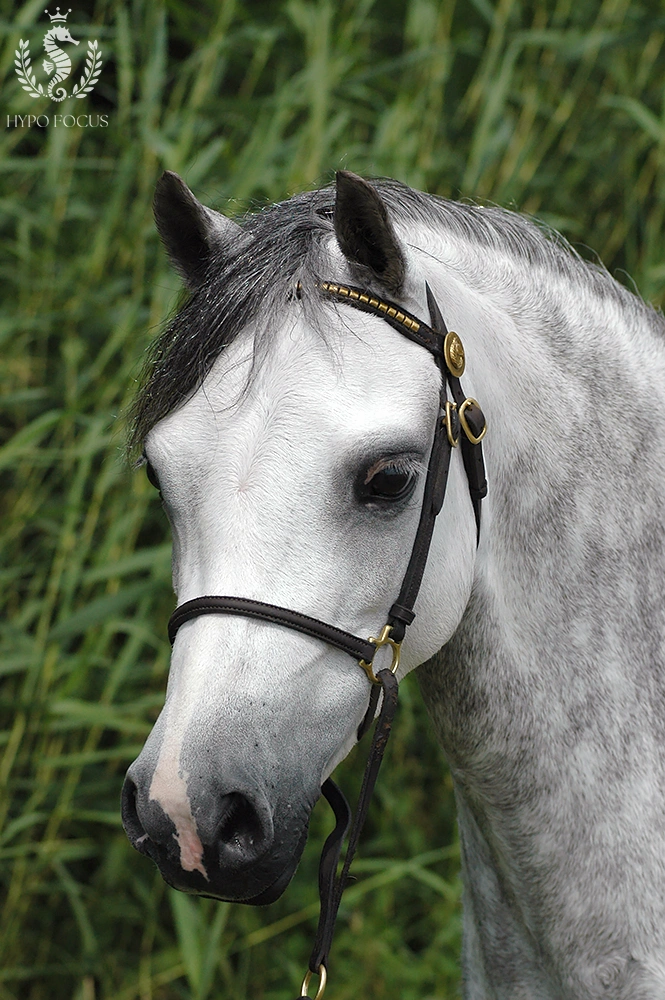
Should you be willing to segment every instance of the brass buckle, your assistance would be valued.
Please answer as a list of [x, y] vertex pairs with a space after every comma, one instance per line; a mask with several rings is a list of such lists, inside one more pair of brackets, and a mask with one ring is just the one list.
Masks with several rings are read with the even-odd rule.
[[[392, 649], [392, 662], [390, 668], [391, 672], [395, 675], [399, 667], [401, 648], [401, 642], [397, 642], [390, 638], [389, 634], [392, 630], [392, 626], [388, 624], [383, 626], [378, 638], [373, 637], [369, 637], [368, 641], [376, 646], [376, 650], [388, 644]], [[381, 683], [375, 675], [373, 669], [374, 656], [369, 663], [364, 660], [359, 660], [359, 665], [365, 672], [371, 683], [376, 684]]]
[[[321, 964], [318, 970], [318, 974], [320, 978], [318, 990], [313, 1000], [321, 1000], [325, 990], [327, 981], [327, 974], [325, 966]], [[312, 975], [312, 973], [308, 968], [301, 987], [301, 998], [309, 997], [307, 992]]]
[[454, 432], [455, 422], [454, 414], [456, 414], [457, 408], [456, 403], [446, 400], [443, 422], [446, 429], [448, 440], [452, 447], [457, 447], [459, 443], [459, 424], [457, 428], [457, 436]]
[[469, 397], [464, 400], [458, 410], [458, 414], [463, 431], [470, 442], [475, 445], [480, 443], [485, 436], [487, 429], [487, 421], [485, 420], [483, 428], [479, 436], [475, 436], [471, 430], [466, 419], [465, 414], [466, 409], [471, 405], [476, 405], [482, 411], [480, 405], [476, 399]]

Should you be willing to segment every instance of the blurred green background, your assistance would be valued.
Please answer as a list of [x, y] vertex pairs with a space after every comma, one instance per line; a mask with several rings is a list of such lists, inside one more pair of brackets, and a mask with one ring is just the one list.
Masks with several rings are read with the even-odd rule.
[[[105, 64], [99, 84], [85, 101], [34, 100], [20, 88], [13, 61], [20, 37], [29, 40], [35, 66], [40, 66], [46, 19], [42, 0], [21, 6], [0, 3], [2, 48], [0, 385], [1, 564], [0, 903], [0, 1000], [292, 999], [298, 992], [315, 927], [317, 853], [331, 821], [325, 805], [317, 806], [303, 864], [282, 900], [257, 910], [190, 898], [167, 889], [149, 861], [131, 850], [120, 827], [118, 799], [124, 771], [141, 746], [162, 703], [169, 653], [164, 626], [172, 607], [168, 531], [155, 492], [123, 459], [123, 421], [147, 347], [174, 306], [180, 288], [158, 244], [151, 217], [151, 192], [162, 169], [177, 170], [206, 203], [233, 214], [329, 181], [335, 168], [393, 176], [431, 193], [493, 202], [537, 215], [558, 229], [586, 256], [599, 254], [614, 275], [660, 306], [665, 296], [663, 217], [665, 22], [661, 3], [620, 0], [287, 0], [196, 0], [106, 0], [77, 7], [70, 17], [75, 38], [98, 38]], [[355, 870], [359, 881], [346, 895], [331, 964], [330, 999], [441, 1000], [458, 996], [460, 929], [458, 855], [450, 779], [428, 727], [414, 677], [403, 685], [401, 710]], [[7, 128], [7, 114], [107, 114], [108, 128]], [[355, 794], [363, 751], [341, 767], [341, 784]]]

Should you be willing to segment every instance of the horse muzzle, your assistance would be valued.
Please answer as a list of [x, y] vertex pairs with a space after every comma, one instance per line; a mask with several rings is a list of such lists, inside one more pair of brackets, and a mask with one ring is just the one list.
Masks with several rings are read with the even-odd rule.
[[295, 872], [306, 842], [310, 809], [302, 810], [300, 822], [294, 818], [275, 824], [268, 804], [258, 795], [233, 791], [215, 798], [204, 796], [204, 817], [193, 823], [191, 813], [185, 821], [182, 815], [170, 816], [144, 791], [132, 764], [122, 787], [122, 816], [124, 828], [133, 847], [153, 860], [165, 881], [179, 891], [258, 906], [273, 902], [284, 892]]

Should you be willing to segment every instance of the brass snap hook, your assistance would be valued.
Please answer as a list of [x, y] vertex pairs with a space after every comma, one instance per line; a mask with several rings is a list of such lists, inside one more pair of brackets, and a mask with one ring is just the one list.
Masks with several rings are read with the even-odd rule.
[[[374, 637], [369, 637], [368, 641], [376, 646], [376, 650], [386, 645], [390, 646], [392, 650], [392, 659], [390, 670], [395, 675], [399, 667], [401, 648], [401, 642], [399, 643], [390, 638], [390, 632], [393, 630], [391, 625], [387, 624], [383, 626], [378, 638]], [[363, 659], [359, 661], [360, 667], [365, 671], [370, 682], [374, 684], [381, 684], [374, 672], [373, 668], [374, 656], [369, 663]]]
[[[319, 981], [319, 986], [316, 994], [313, 1000], [321, 1000], [325, 990], [327, 981], [327, 974], [325, 966], [321, 964], [318, 969]], [[308, 969], [304, 978], [301, 989], [301, 999], [306, 998], [309, 1000], [308, 993], [308, 989], [312, 976], [312, 972]]]

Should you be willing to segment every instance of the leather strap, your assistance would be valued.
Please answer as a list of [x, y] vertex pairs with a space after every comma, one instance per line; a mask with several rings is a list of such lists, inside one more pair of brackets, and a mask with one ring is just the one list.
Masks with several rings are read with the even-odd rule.
[[316, 974], [322, 964], [326, 969], [334, 931], [335, 923], [343, 892], [347, 885], [350, 867], [356, 851], [396, 711], [398, 695], [398, 682], [390, 670], [380, 670], [377, 676], [383, 692], [383, 703], [373, 736], [343, 867], [337, 879], [335, 875], [348, 820], [348, 802], [330, 779], [323, 785], [323, 792], [334, 810], [337, 822], [335, 829], [325, 843], [320, 862], [319, 887], [321, 902], [319, 921], [316, 938], [309, 962], [309, 970]]
[[362, 739], [371, 726], [374, 720], [381, 690], [380, 685], [372, 684], [368, 706], [364, 717], [357, 731], [357, 738], [358, 742]]
[[413, 609], [421, 584], [428, 555], [436, 519], [443, 503], [447, 484], [452, 449], [442, 422], [445, 404], [445, 389], [442, 393], [443, 404], [439, 410], [424, 490], [419, 522], [410, 558], [398, 597], [389, 612], [388, 623], [392, 626], [391, 637], [396, 642], [402, 642], [407, 626], [416, 618]]
[[[477, 532], [477, 545], [480, 538], [481, 508], [480, 502], [487, 494], [487, 482], [485, 476], [484, 462], [481, 442], [474, 444], [462, 433], [461, 438], [461, 450], [476, 522]], [[426, 284], [426, 291], [431, 324], [444, 338], [448, 331], [437, 302], [428, 284]], [[446, 379], [459, 412], [466, 399], [459, 377], [455, 376], [448, 368], [444, 366]], [[484, 417], [480, 414], [484, 424]]]
[[336, 824], [334, 829], [327, 838], [322, 850], [319, 866], [319, 886], [320, 908], [317, 933], [309, 965], [312, 972], [317, 974], [321, 961], [312, 969], [313, 962], [321, 950], [324, 939], [327, 945], [326, 960], [332, 939], [338, 906], [336, 897], [337, 881], [337, 869], [343, 843], [351, 823], [352, 815], [347, 799], [333, 780], [329, 777], [322, 786], [322, 793], [331, 807], [335, 816]]
[[[477, 527], [477, 545], [480, 538], [481, 510], [481, 500], [487, 495], [488, 487], [481, 444], [474, 444], [462, 433], [460, 437], [460, 445]], [[448, 380], [454, 400], [459, 410], [466, 398], [459, 379], [449, 374]]]
[[374, 644], [341, 629], [307, 615], [267, 603], [249, 599], [226, 596], [202, 596], [184, 603], [175, 610], [168, 623], [169, 639], [172, 645], [180, 625], [202, 614], [222, 613], [255, 618], [272, 623], [286, 626], [323, 641], [345, 652], [357, 661], [362, 660], [370, 663], [376, 651]]

